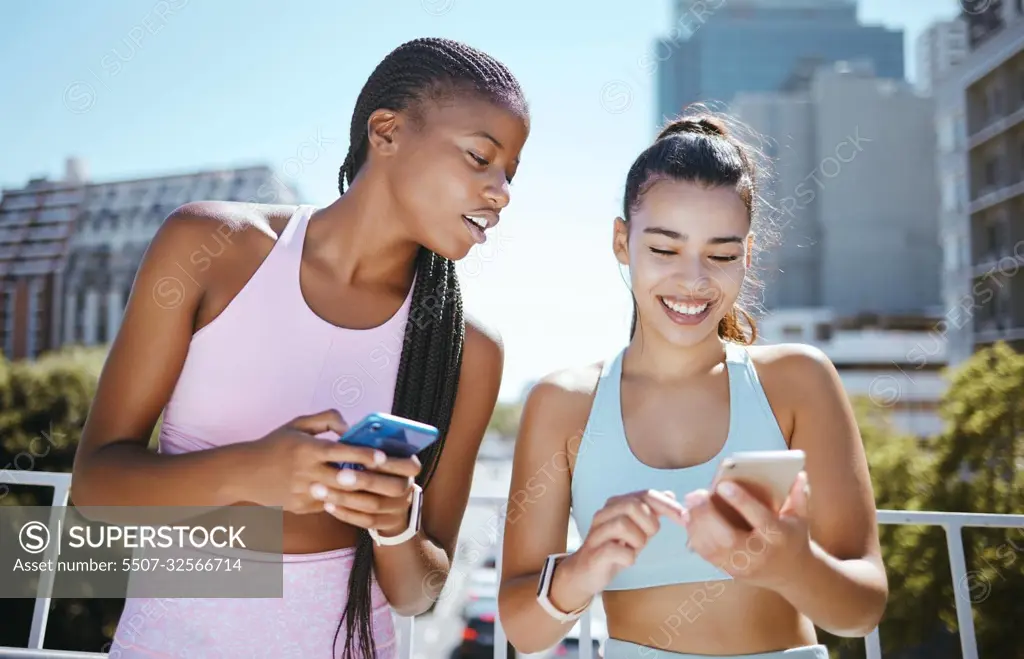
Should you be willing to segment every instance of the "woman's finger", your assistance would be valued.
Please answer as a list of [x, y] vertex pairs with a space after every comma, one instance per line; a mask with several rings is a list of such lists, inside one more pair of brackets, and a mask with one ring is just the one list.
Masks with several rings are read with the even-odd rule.
[[358, 511], [336, 505], [330, 502], [326, 502], [323, 509], [336, 518], [353, 526], [364, 528], [374, 528], [376, 524], [376, 517], [371, 514]]
[[597, 547], [611, 541], [618, 541], [635, 549], [639, 549], [646, 545], [649, 535], [628, 515], [621, 515], [597, 525], [593, 525], [588, 535], [593, 546]]
[[352, 469], [342, 469], [337, 472], [336, 481], [340, 489], [348, 491], [365, 491], [387, 497], [399, 497], [406, 496], [412, 491], [413, 479], [408, 476], [396, 476], [368, 471], [360, 471]]
[[409, 507], [409, 498], [400, 498], [384, 497], [370, 493], [358, 491], [348, 492], [333, 490], [328, 493], [325, 500], [337, 506], [373, 515], [384, 515], [406, 511]]

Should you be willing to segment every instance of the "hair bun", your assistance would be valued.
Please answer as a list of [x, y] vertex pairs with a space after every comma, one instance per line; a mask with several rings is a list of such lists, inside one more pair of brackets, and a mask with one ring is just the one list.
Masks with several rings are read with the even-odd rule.
[[657, 141], [669, 136], [686, 133], [726, 137], [728, 132], [724, 124], [715, 117], [707, 116], [691, 116], [674, 120], [665, 126], [658, 135]]

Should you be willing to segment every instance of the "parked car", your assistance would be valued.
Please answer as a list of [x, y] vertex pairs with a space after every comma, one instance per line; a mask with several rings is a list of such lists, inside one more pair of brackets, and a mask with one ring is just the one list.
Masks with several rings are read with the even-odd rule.
[[492, 568], [482, 567], [474, 570], [468, 575], [465, 594], [465, 603], [462, 610], [462, 619], [467, 620], [482, 613], [497, 612], [498, 576], [496, 570]]
[[489, 595], [477, 596], [467, 600], [462, 608], [461, 615], [462, 619], [468, 621], [476, 617], [483, 615], [495, 615], [498, 609], [497, 594]]
[[495, 622], [496, 610], [491, 613], [483, 613], [468, 618], [463, 632], [461, 644], [455, 649], [450, 659], [491, 659], [494, 655]]

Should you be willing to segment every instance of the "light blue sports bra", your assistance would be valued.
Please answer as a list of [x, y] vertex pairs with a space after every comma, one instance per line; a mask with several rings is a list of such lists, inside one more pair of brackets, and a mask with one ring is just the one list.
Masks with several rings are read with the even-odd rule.
[[[731, 342], [725, 342], [729, 386], [730, 415], [727, 439], [720, 452], [708, 462], [680, 469], [660, 469], [649, 467], [636, 458], [626, 440], [622, 415], [620, 391], [623, 350], [604, 363], [590, 414], [577, 455], [571, 485], [571, 514], [582, 538], [586, 537], [594, 514], [613, 496], [643, 489], [672, 490], [680, 501], [691, 491], [709, 487], [721, 460], [734, 452], [756, 450], [787, 450], [788, 446], [762, 388], [755, 369], [744, 346]], [[729, 575], [686, 548], [687, 531], [676, 522], [663, 519], [659, 530], [639, 554], [634, 565], [621, 571], [608, 586], [606, 590], [627, 590], [671, 584], [732, 579]]]

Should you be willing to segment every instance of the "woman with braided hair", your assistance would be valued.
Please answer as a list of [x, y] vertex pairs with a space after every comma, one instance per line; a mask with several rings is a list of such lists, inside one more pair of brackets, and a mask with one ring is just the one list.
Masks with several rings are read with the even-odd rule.
[[[485, 53], [455, 41], [430, 38], [406, 42], [386, 56], [365, 82], [352, 117], [350, 146], [339, 173], [340, 198], [325, 208], [198, 202], [179, 207], [161, 226], [141, 264], [124, 318], [105, 365], [76, 459], [72, 494], [76, 505], [189, 506], [276, 505], [284, 510], [283, 598], [155, 600], [128, 596], [110, 657], [393, 657], [397, 649], [391, 610], [407, 617], [425, 612], [439, 596], [452, 562], [479, 445], [497, 399], [504, 359], [500, 339], [464, 314], [455, 265], [498, 222], [530, 128], [523, 90], [506, 67]], [[397, 459], [329, 441], [370, 412], [387, 412], [437, 426], [440, 440], [415, 458]], [[197, 285], [180, 289], [173, 305], [166, 302], [166, 282], [217, 233], [231, 245], [190, 272]], [[146, 451], [146, 439], [163, 411], [158, 455]], [[421, 525], [414, 528], [409, 511], [415, 498], [422, 502]], [[337, 463], [358, 463], [363, 469], [336, 468]]]

